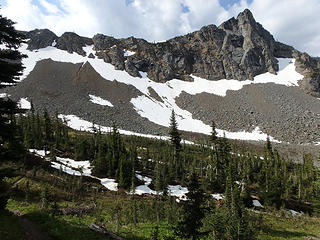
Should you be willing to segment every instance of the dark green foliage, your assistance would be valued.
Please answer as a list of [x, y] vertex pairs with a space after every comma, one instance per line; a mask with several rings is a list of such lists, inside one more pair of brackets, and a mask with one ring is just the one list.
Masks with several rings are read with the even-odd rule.
[[8, 192], [8, 187], [6, 183], [0, 178], [0, 210], [4, 209], [7, 203], [8, 197], [9, 197]]
[[198, 178], [199, 178], [197, 174], [193, 172], [190, 177], [188, 188], [189, 192], [186, 195], [188, 200], [183, 202], [182, 211], [182, 215], [181, 219], [178, 223], [177, 233], [182, 237], [187, 238], [198, 239], [203, 234], [199, 231], [203, 224], [202, 220], [204, 217], [204, 210], [203, 206], [205, 199], [204, 193], [200, 186]]
[[0, 87], [3, 87], [3, 83], [8, 83], [15, 84], [19, 77], [22, 73], [23, 67], [20, 61], [24, 56], [17, 50], [24, 38], [24, 35], [16, 31], [14, 27], [14, 22], [0, 15], [0, 44], [4, 44], [8, 49], [0, 49], [0, 70], [1, 68], [0, 75]]
[[211, 126], [212, 130], [211, 132], [210, 139], [211, 143], [214, 143], [212, 144], [216, 143], [217, 139], [218, 139], [216, 130], [216, 126], [214, 121], [212, 121]]
[[43, 189], [42, 189], [40, 197], [41, 199], [41, 208], [43, 209], [47, 209], [50, 201], [49, 191], [47, 186]]
[[[10, 20], [0, 15], [0, 44], [3, 44], [7, 49], [0, 48], [0, 88], [6, 86], [6, 84], [15, 84], [19, 77], [22, 73], [23, 67], [21, 61], [24, 56], [17, 50], [25, 37], [14, 29], [14, 23]], [[16, 103], [9, 99], [4, 98], [0, 98], [0, 159], [7, 157], [12, 157], [16, 159], [20, 157], [23, 150], [19, 148], [20, 144], [19, 143], [20, 139], [17, 132], [18, 130], [15, 124], [14, 114], [21, 112], [21, 110], [18, 110]], [[19, 151], [13, 157], [12, 154], [16, 152], [14, 151]]]
[[175, 113], [173, 109], [172, 112], [170, 119], [169, 134], [171, 143], [172, 143], [174, 150], [174, 154], [175, 158], [178, 158], [180, 152], [182, 147], [181, 144], [181, 138], [180, 134], [178, 130], [178, 125], [175, 117]]

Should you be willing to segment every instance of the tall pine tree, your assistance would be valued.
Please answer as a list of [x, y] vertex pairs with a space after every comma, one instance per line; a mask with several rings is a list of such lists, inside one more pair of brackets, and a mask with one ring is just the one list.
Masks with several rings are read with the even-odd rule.
[[188, 187], [189, 192], [185, 195], [187, 196], [187, 201], [183, 202], [183, 213], [181, 219], [178, 223], [177, 234], [186, 239], [192, 238], [192, 240], [198, 239], [204, 234], [199, 231], [203, 224], [202, 220], [204, 217], [204, 209], [203, 205], [205, 201], [205, 196], [203, 191], [200, 187], [199, 180], [198, 181], [199, 176], [194, 172], [190, 176]]
[[[5, 46], [0, 49], [0, 88], [6, 87], [8, 85], [14, 85], [21, 75], [24, 68], [22, 65], [21, 60], [25, 56], [20, 53], [18, 49], [22, 42], [24, 38], [22, 34], [16, 31], [14, 27], [14, 22], [0, 15], [0, 45]], [[13, 118], [14, 114], [19, 112], [18, 108], [16, 103], [9, 99], [4, 98], [0, 98], [0, 153], [4, 153], [7, 145], [10, 141], [14, 141], [14, 135], [15, 128]]]
[[[0, 89], [10, 84], [13, 86], [22, 74], [23, 68], [21, 60], [24, 56], [18, 50], [19, 47], [23, 40], [23, 35], [17, 32], [14, 27], [14, 22], [0, 15], [0, 45], [5, 47], [0, 47]], [[13, 157], [5, 155], [14, 153], [10, 149], [17, 146], [19, 143], [15, 123], [14, 114], [18, 112], [17, 104], [9, 99], [4, 98], [0, 98], [0, 160], [5, 157]], [[6, 185], [0, 177], [0, 208], [3, 208], [6, 204], [7, 194]]]
[[182, 148], [181, 143], [181, 138], [180, 134], [178, 130], [178, 125], [175, 116], [176, 115], [173, 109], [172, 112], [170, 119], [169, 133], [171, 144], [172, 142], [174, 153], [174, 158], [176, 161], [179, 157], [180, 152]]

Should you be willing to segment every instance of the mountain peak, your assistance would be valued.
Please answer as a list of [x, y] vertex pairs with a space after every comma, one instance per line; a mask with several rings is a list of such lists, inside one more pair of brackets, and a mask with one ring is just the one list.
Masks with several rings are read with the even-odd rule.
[[252, 13], [249, 9], [245, 9], [245, 10], [239, 13], [237, 17], [238, 20], [243, 20], [245, 19], [250, 21], [251, 22], [255, 22], [255, 20]]

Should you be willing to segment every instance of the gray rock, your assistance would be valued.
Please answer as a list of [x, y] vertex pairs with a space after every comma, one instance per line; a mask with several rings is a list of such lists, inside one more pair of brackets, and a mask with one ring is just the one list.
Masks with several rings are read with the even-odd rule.
[[90, 58], [94, 59], [95, 57], [93, 53], [91, 53], [87, 56]]
[[141, 79], [141, 75], [138, 70], [134, 63], [131, 59], [132, 58], [130, 58], [126, 60], [125, 63], [125, 69], [131, 76], [136, 77], [140, 77]]
[[33, 51], [31, 50], [35, 50], [48, 47], [48, 46], [52, 46], [52, 45], [58, 38], [54, 33], [47, 29], [36, 29], [32, 31], [26, 33], [26, 37], [30, 40], [27, 41], [28, 46], [27, 49]]
[[62, 36], [58, 38], [56, 46], [58, 49], [65, 50], [70, 53], [77, 52], [79, 55], [86, 56], [86, 52], [82, 49], [87, 45], [92, 45], [93, 43], [92, 39], [80, 36], [75, 33], [71, 32], [67, 32], [62, 35]]

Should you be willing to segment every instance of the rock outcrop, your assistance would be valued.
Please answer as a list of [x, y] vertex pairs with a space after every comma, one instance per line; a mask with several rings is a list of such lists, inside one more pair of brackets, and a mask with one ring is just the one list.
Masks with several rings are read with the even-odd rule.
[[306, 53], [301, 53], [295, 52], [294, 56], [296, 60], [295, 64], [296, 68], [296, 71], [303, 75], [304, 77], [299, 83], [299, 87], [303, 89], [306, 92], [314, 96], [319, 98], [320, 96], [320, 64], [319, 60], [310, 56]]
[[206, 26], [197, 31], [181, 36], [173, 38], [165, 42], [150, 43], [142, 39], [132, 37], [120, 39], [100, 34], [95, 35], [92, 39], [79, 36], [72, 32], [65, 33], [60, 37], [46, 29], [42, 30], [35, 30], [27, 33], [28, 41], [28, 49], [33, 50], [49, 46], [55, 42], [57, 48], [85, 56], [86, 52], [82, 49], [87, 45], [93, 45], [97, 55], [90, 54], [90, 58], [97, 57], [115, 66], [116, 70], [124, 70], [134, 77], [141, 77], [140, 72], [146, 72], [149, 78], [158, 82], [165, 82], [174, 78], [192, 82], [191, 74], [203, 78], [211, 80], [230, 79], [244, 80], [253, 79], [256, 75], [267, 72], [275, 74], [278, 70], [277, 58], [296, 58], [297, 71], [305, 76], [299, 84], [306, 92], [316, 96], [320, 95], [320, 68], [319, 61], [305, 53], [301, 53], [292, 47], [274, 40], [273, 36], [260, 24], [256, 22], [251, 12], [247, 8], [236, 17], [230, 19], [219, 26], [211, 25]]
[[92, 45], [93, 43], [92, 39], [88, 38], [82, 37], [72, 32], [67, 32], [62, 35], [62, 36], [58, 38], [56, 45], [57, 48], [63, 50], [65, 50], [70, 53], [76, 52], [77, 53], [80, 55], [85, 56], [86, 54], [86, 52], [82, 49], [87, 45]]
[[30, 40], [27, 41], [28, 47], [27, 49], [32, 51], [33, 50], [44, 48], [54, 45], [55, 42], [58, 38], [54, 33], [47, 29], [36, 29], [32, 31], [26, 33], [26, 38]]

